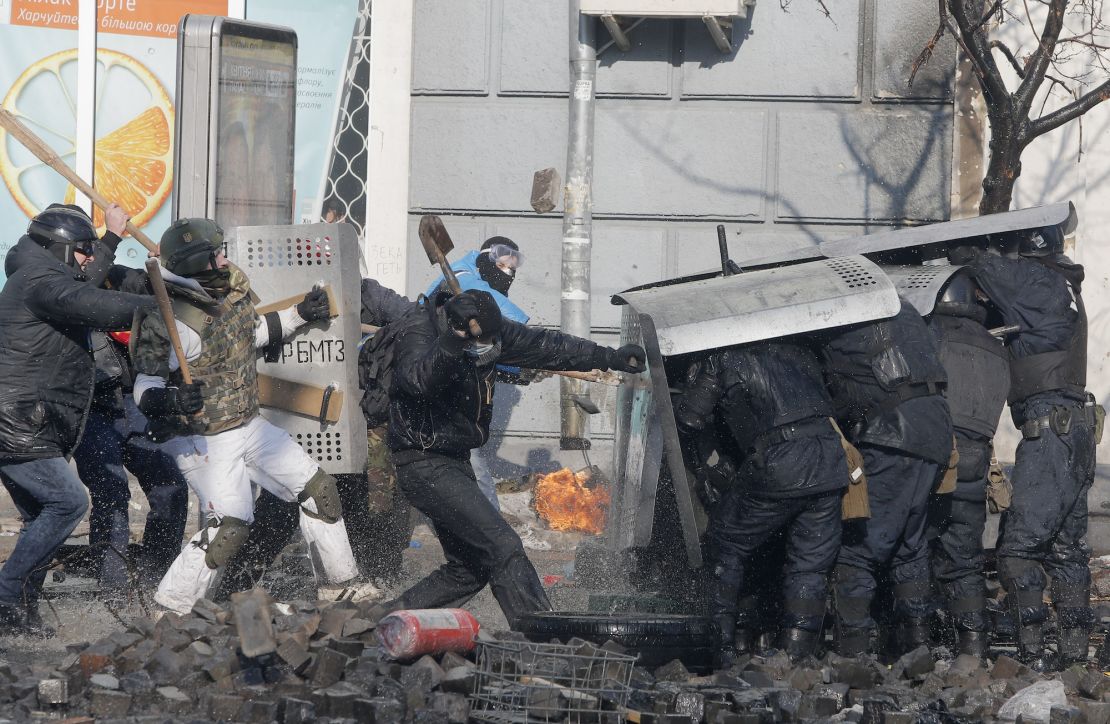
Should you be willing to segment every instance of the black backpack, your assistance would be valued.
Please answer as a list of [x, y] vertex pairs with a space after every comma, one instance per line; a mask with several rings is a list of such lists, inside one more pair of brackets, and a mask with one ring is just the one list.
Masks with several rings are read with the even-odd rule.
[[368, 429], [385, 425], [389, 418], [389, 392], [391, 384], [395, 345], [396, 341], [411, 322], [409, 318], [414, 314], [431, 313], [430, 305], [426, 303], [426, 298], [422, 296], [418, 299], [419, 305], [400, 317], [380, 327], [373, 336], [364, 342], [359, 352], [358, 360], [359, 386], [364, 392], [360, 405], [366, 419]]

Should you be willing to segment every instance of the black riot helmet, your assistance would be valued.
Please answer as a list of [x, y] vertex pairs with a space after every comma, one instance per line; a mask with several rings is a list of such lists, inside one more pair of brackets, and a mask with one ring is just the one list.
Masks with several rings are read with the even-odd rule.
[[91, 219], [80, 207], [68, 204], [50, 204], [46, 209], [32, 218], [27, 230], [27, 235], [38, 244], [52, 252], [63, 263], [72, 267], [78, 267], [74, 254], [75, 250], [91, 257], [93, 250], [93, 244], [98, 238]]
[[1022, 236], [1019, 242], [1018, 254], [1025, 257], [1033, 257], [1037, 258], [1053, 256], [1064, 253], [1064, 236], [1060, 228], [1056, 226], [1050, 226], [1035, 230]]
[[979, 288], [969, 273], [965, 270], [961, 270], [952, 276], [946, 285], [941, 296], [934, 307], [934, 313], [949, 316], [970, 318], [981, 323], [986, 322], [987, 310], [978, 300]]

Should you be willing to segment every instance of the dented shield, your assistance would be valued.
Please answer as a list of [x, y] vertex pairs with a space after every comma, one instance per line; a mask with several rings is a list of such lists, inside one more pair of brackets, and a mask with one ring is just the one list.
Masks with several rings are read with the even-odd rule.
[[360, 315], [361, 311], [358, 238], [350, 224], [309, 224], [229, 228], [225, 238], [228, 258], [248, 275], [252, 289], [259, 297], [258, 309], [275, 304], [285, 308], [317, 286], [328, 289], [335, 318], [307, 326], [286, 340], [275, 362], [259, 361], [262, 416], [287, 431], [328, 474], [364, 473], [367, 457], [367, 427], [359, 405], [357, 346], [361, 338]]
[[984, 240], [991, 236], [1030, 229], [1058, 227], [1065, 236], [1074, 231], [1077, 224], [1077, 216], [1073, 205], [1069, 201], [1055, 204], [882, 232], [824, 242], [819, 245], [820, 252], [829, 257], [840, 257], [850, 255], [882, 255], [892, 260], [910, 261], [899, 257], [913, 254], [918, 260], [944, 257], [949, 247]]
[[893, 284], [876, 264], [861, 256], [822, 260], [723, 277], [706, 278], [682, 284], [661, 285], [623, 293], [614, 297], [614, 302], [627, 304], [653, 320], [660, 352], [664, 357], [832, 328], [894, 316], [899, 310], [898, 296]]

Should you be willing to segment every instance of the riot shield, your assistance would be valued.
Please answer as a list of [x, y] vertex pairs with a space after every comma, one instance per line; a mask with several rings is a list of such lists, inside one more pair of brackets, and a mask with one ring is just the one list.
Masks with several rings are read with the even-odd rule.
[[899, 295], [905, 299], [923, 316], [931, 315], [946, 283], [963, 267], [949, 264], [930, 264], [913, 266], [882, 266], [882, 270], [893, 283]]
[[226, 236], [227, 258], [247, 273], [253, 290], [261, 298], [258, 307], [304, 295], [316, 285], [329, 287], [340, 314], [329, 321], [310, 324], [285, 341], [278, 361], [270, 363], [259, 360], [264, 418], [287, 431], [327, 473], [364, 473], [367, 457], [366, 424], [358, 404], [361, 393], [358, 386], [357, 363], [361, 312], [358, 240], [353, 226], [343, 224], [237, 227], [229, 229]]
[[896, 230], [886, 231], [824, 242], [819, 245], [821, 253], [830, 258], [863, 254], [881, 254], [895, 258], [901, 253], [915, 253], [922, 259], [942, 258], [949, 247], [993, 235], [1000, 235], [1015, 231], [1057, 226], [1065, 236], [1075, 230], [1077, 219], [1074, 207], [1069, 201], [1049, 205]]
[[661, 355], [668, 356], [718, 348], [891, 317], [899, 311], [899, 301], [893, 284], [876, 264], [861, 256], [822, 260], [728, 276], [702, 279], [682, 284], [654, 287], [614, 295], [614, 302], [627, 304], [653, 320]]

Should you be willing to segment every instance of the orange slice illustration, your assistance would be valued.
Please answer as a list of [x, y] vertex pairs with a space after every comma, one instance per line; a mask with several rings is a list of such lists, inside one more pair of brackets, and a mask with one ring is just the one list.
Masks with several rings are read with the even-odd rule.
[[[97, 127], [94, 161], [95, 186], [108, 200], [118, 202], [131, 214], [133, 222], [141, 228], [155, 215], [168, 198], [172, 187], [172, 104], [162, 84], [139, 60], [118, 51], [98, 49]], [[2, 106], [17, 115], [71, 166], [75, 159], [76, 90], [75, 85], [77, 50], [71, 49], [50, 55], [33, 63], [19, 76], [2, 101]], [[30, 217], [59, 199], [71, 204], [76, 190], [0, 128], [0, 174], [19, 207]], [[93, 222], [102, 230], [103, 214], [96, 208]]]

